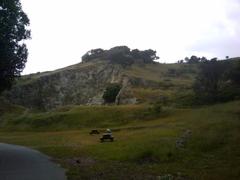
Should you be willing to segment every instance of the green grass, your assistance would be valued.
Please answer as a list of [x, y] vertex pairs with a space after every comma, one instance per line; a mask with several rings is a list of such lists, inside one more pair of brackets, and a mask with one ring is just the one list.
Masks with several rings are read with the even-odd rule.
[[137, 122], [145, 120], [153, 119], [157, 116], [166, 114], [165, 112], [158, 114], [152, 112], [151, 106], [143, 105], [128, 105], [124, 106], [72, 106], [64, 107], [51, 111], [47, 112], [35, 113], [26, 113], [16, 116], [10, 118], [6, 117], [5, 120], [3, 117], [4, 126], [1, 127], [6, 130], [23, 131], [51, 131], [76, 129], [80, 129], [89, 127], [94, 128], [98, 128], [115, 127], [125, 125], [131, 122], [137, 121]]
[[132, 85], [132, 90], [134, 95], [140, 103], [150, 103], [158, 101], [162, 101], [162, 97], [167, 100], [167, 104], [171, 104], [173, 106], [177, 105], [178, 106], [182, 105], [183, 106], [187, 105], [191, 105], [192, 85], [194, 81], [196, 75], [198, 71], [198, 64], [146, 64], [144, 65], [134, 65], [126, 69], [124, 72], [127, 76], [131, 77]]
[[[141, 112], [141, 106], [99, 107], [88, 108], [86, 107], [73, 107], [63, 108], [51, 113], [68, 113], [70, 122], [76, 123], [73, 119], [83, 116], [85, 120], [82, 124], [80, 130], [72, 130], [41, 132], [12, 132], [2, 131], [0, 134], [0, 141], [6, 143], [19, 144], [37, 149], [51, 156], [65, 167], [70, 180], [87, 179], [156, 179], [167, 174], [173, 175], [174, 177], [181, 176], [193, 179], [209, 180], [216, 179], [220, 180], [231, 179], [239, 179], [240, 173], [240, 102], [238, 101], [193, 109], [171, 109], [167, 115], [146, 120], [143, 120], [131, 118], [122, 124], [122, 119], [128, 119], [132, 112]], [[113, 129], [113, 134], [116, 139], [114, 143], [100, 143], [99, 140], [100, 135], [89, 135], [90, 128], [98, 126], [102, 130], [105, 126]], [[191, 134], [186, 139], [184, 148], [176, 148], [176, 141], [181, 138], [186, 130], [190, 130]], [[80, 164], [74, 163], [74, 159], [78, 159], [82, 162]], [[44, 114], [40, 114], [44, 120]], [[94, 120], [88, 117], [94, 117]], [[47, 112], [46, 116], [50, 116]]]
[[65, 68], [58, 69], [54, 71], [39, 72], [27, 75], [22, 76], [22, 77], [17, 80], [17, 85], [24, 85], [31, 84], [35, 82], [40, 78], [45, 76], [49, 76], [58, 74], [59, 72], [68, 71], [84, 71], [95, 68], [96, 67], [104, 63], [97, 61], [96, 62], [80, 63], [65, 67]]
[[[177, 83], [184, 84], [188, 83], [187, 84], [191, 83], [195, 76], [198, 69], [196, 64], [146, 64], [142, 65], [134, 65], [130, 67], [125, 70], [125, 73], [130, 76], [139, 78], [151, 81], [159, 82], [160, 81], [165, 81], [166, 79], [170, 79]], [[169, 71], [172, 69], [175, 73], [173, 74]]]

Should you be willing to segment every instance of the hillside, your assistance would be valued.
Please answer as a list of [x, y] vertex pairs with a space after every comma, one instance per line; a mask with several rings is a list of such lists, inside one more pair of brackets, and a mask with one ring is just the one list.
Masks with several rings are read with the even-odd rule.
[[[156, 57], [156, 52], [150, 49], [142, 51], [137, 49], [131, 50], [126, 46], [118, 46], [108, 50], [98, 49], [94, 49], [87, 52], [82, 58], [82, 62], [77, 64], [53, 71], [46, 72], [27, 75], [19, 78], [10, 91], [7, 91], [2, 95], [11, 103], [23, 106], [32, 109], [48, 110], [67, 105], [100, 105], [107, 104], [103, 96], [111, 84], [117, 84], [120, 88], [117, 92], [115, 99], [111, 104], [149, 104], [157, 102], [166, 105], [182, 106], [187, 105], [191, 105], [193, 90], [193, 83], [198, 73], [201, 64], [207, 64], [208, 60], [204, 57], [200, 58], [193, 56], [186, 63], [181, 62], [173, 64], [162, 64], [155, 61], [160, 57]], [[223, 61], [219, 61], [215, 64], [223, 65], [231, 70], [235, 62], [239, 62], [239, 58], [234, 58]]]
[[[10, 91], [5, 92], [0, 101], [0, 141], [6, 143], [24, 145], [40, 151], [50, 156], [65, 168], [69, 180], [92, 179], [111, 179], [115, 180], [130, 179], [138, 180], [149, 179], [175, 179], [188, 180], [192, 179], [209, 180], [216, 179], [220, 180], [239, 179], [240, 166], [239, 141], [240, 116], [239, 105], [239, 93], [233, 94], [234, 99], [228, 99], [211, 105], [207, 103], [192, 107], [193, 95], [193, 83], [201, 70], [201, 63], [192, 63], [161, 64], [153, 61], [156, 57], [151, 55], [155, 53], [150, 50], [133, 52], [123, 47], [127, 52], [127, 56], [118, 53], [117, 58], [109, 59], [109, 52], [100, 50], [91, 51], [84, 55], [85, 60], [81, 63], [54, 71], [32, 74], [21, 77]], [[238, 70], [239, 58], [213, 63], [230, 67], [223, 72], [227, 75], [234, 75], [234, 80], [238, 81], [239, 74]], [[103, 96], [110, 84], [118, 84], [121, 88], [116, 97], [116, 101], [109, 103], [104, 102]], [[106, 129], [110, 127], [115, 138], [113, 143], [100, 143], [99, 139]], [[221, 98], [238, 90], [239, 86], [233, 87], [229, 80], [225, 79]], [[92, 129], [96, 129], [101, 133], [97, 135], [88, 135]], [[119, 58], [126, 58], [124, 63], [119, 62]], [[136, 54], [140, 59], [134, 59]], [[144, 56], [150, 52], [151, 56]], [[214, 69], [210, 69], [210, 76]], [[202, 64], [208, 67], [209, 63]]]
[[4, 96], [12, 103], [24, 106], [30, 108], [35, 108], [47, 110], [61, 106], [70, 105], [84, 105], [88, 104], [95, 105], [99, 105], [104, 103], [102, 96], [108, 84], [112, 83], [116, 83], [120, 84], [122, 88], [121, 92], [118, 96], [118, 104], [131, 104], [151, 102], [165, 100], [171, 101], [172, 99], [176, 98], [176, 93], [182, 92], [184, 94], [190, 92], [192, 83], [197, 71], [197, 66], [193, 64], [162, 64], [158, 63], [150, 64], [140, 64], [136, 63], [126, 67], [118, 64], [111, 64], [111, 63], [96, 59], [96, 60], [89, 62], [76, 64], [65, 68], [54, 71], [27, 75], [20, 78], [10, 91], [6, 92]]

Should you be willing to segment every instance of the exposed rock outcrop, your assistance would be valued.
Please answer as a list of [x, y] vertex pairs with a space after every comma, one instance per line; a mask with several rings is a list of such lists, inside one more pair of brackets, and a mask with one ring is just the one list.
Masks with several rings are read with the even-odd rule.
[[135, 104], [137, 103], [137, 99], [135, 98], [133, 93], [131, 89], [131, 83], [129, 79], [129, 77], [125, 76], [124, 78], [123, 76], [122, 83], [121, 82], [122, 86], [122, 87], [117, 96], [116, 99], [115, 103], [118, 105], [121, 104]]
[[60, 70], [38, 76], [37, 74], [30, 76], [23, 77], [10, 91], [5, 93], [5, 97], [13, 103], [22, 105], [31, 108], [35, 108], [50, 109], [55, 107], [60, 106], [71, 104], [90, 104], [88, 105], [98, 104], [98, 105], [103, 103], [102, 95], [108, 83], [116, 82], [121, 83], [122, 81], [122, 74], [121, 67], [122, 66], [99, 62], [93, 63], [88, 63], [80, 65], [76, 68], [74, 66]]

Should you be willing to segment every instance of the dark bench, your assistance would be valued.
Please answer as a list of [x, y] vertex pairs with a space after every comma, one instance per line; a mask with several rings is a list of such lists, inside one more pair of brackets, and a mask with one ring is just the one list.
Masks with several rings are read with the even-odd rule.
[[95, 134], [100, 134], [98, 130], [94, 129], [95, 130], [90, 130], [92, 131], [88, 134], [92, 135]]
[[110, 134], [108, 133], [104, 133], [100, 139], [101, 142], [104, 142], [106, 140], [110, 140], [111, 142], [114, 141], [114, 137]]

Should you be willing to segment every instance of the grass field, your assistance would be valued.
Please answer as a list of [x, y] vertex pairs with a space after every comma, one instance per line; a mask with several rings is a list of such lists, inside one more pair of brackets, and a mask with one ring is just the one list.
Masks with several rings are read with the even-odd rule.
[[127, 68], [124, 72], [127, 76], [131, 77], [132, 86], [132, 90], [134, 95], [138, 100], [141, 103], [161, 102], [162, 101], [166, 102], [172, 105], [178, 102], [182, 105], [187, 104], [185, 103], [191, 104], [190, 100], [184, 97], [186, 96], [191, 97], [192, 91], [192, 85], [199, 69], [197, 64], [162, 64], [158, 64], [132, 65], [131, 67]]
[[[70, 106], [46, 113], [28, 113], [21, 111], [15, 112], [22, 114], [15, 118], [5, 115], [5, 118], [9, 118], [7, 122], [2, 123], [0, 138], [0, 142], [22, 145], [37, 149], [51, 156], [56, 161], [66, 168], [69, 180], [88, 179], [165, 179], [192, 179], [211, 180], [215, 179], [219, 180], [240, 179], [240, 101], [227, 103], [193, 109], [164, 109], [161, 115], [153, 116], [149, 116], [149, 108], [141, 105], [133, 106], [90, 107], [78, 106]], [[100, 135], [89, 135], [89, 131], [93, 128], [97, 128], [102, 132], [107, 127], [112, 129], [116, 141], [112, 142], [100, 143], [99, 140]], [[43, 120], [44, 123], [35, 123]]]

